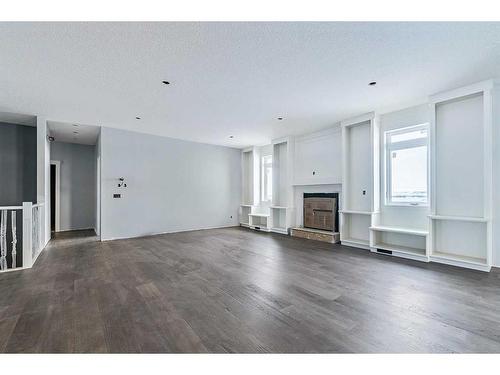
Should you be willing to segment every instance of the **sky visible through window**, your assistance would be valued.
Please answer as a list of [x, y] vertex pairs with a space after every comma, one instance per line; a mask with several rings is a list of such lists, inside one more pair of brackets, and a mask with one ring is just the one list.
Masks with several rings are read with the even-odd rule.
[[272, 155], [262, 156], [262, 192], [263, 198], [262, 196], [262, 201], [272, 201]]
[[387, 156], [389, 158], [387, 166], [389, 168], [387, 177], [389, 178], [388, 185], [390, 189], [388, 197], [390, 203], [426, 204], [428, 200], [427, 193], [427, 137], [428, 135], [427, 126], [409, 129], [406, 131], [387, 132], [388, 147]]
[[391, 159], [392, 179], [392, 202], [408, 203], [415, 202], [423, 203], [427, 202], [427, 147], [424, 146], [392, 151]]

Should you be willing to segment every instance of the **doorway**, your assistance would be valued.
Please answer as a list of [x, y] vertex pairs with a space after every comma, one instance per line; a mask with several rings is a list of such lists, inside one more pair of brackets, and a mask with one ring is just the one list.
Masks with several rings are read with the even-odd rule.
[[54, 237], [54, 233], [60, 231], [60, 161], [51, 161], [50, 164], [50, 213], [51, 233], [51, 237]]

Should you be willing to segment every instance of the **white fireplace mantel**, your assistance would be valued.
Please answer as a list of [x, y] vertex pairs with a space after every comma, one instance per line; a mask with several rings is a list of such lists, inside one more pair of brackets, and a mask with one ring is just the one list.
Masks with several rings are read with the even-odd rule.
[[303, 227], [303, 197], [304, 193], [339, 193], [339, 203], [338, 201], [339, 210], [342, 209], [342, 184], [312, 184], [310, 185], [294, 185], [294, 196], [295, 218], [295, 226], [299, 227]]

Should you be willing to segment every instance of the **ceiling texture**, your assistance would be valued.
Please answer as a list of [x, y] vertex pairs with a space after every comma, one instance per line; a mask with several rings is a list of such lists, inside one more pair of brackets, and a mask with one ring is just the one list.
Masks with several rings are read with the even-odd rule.
[[[402, 107], [424, 101], [429, 94], [500, 76], [500, 23], [357, 23], [353, 22], [199, 23], [29, 23], [0, 23], [0, 111], [42, 116], [51, 121], [105, 126], [207, 143], [237, 147], [270, 143], [271, 139], [292, 134], [302, 134], [329, 127], [344, 119], [370, 111]], [[377, 86], [368, 86], [370, 81], [377, 81]]]

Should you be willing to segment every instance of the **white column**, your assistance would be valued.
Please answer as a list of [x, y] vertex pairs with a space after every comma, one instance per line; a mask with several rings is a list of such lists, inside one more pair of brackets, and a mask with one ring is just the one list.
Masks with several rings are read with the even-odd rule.
[[23, 268], [32, 268], [32, 202], [23, 202], [23, 210], [22, 214], [23, 220], [23, 231], [22, 235], [23, 241]]
[[41, 242], [43, 248], [50, 239], [50, 144], [47, 139], [48, 133], [47, 122], [45, 118], [38, 116], [37, 119], [37, 203], [45, 203], [45, 207], [44, 214], [40, 223], [41, 227], [43, 228]]
[[500, 89], [498, 85], [496, 85], [493, 91], [493, 120], [492, 124], [493, 128], [492, 130], [493, 138], [492, 136], [493, 144], [493, 203], [492, 208], [493, 210], [492, 215], [493, 219], [492, 223], [493, 241], [493, 265], [500, 268]]

